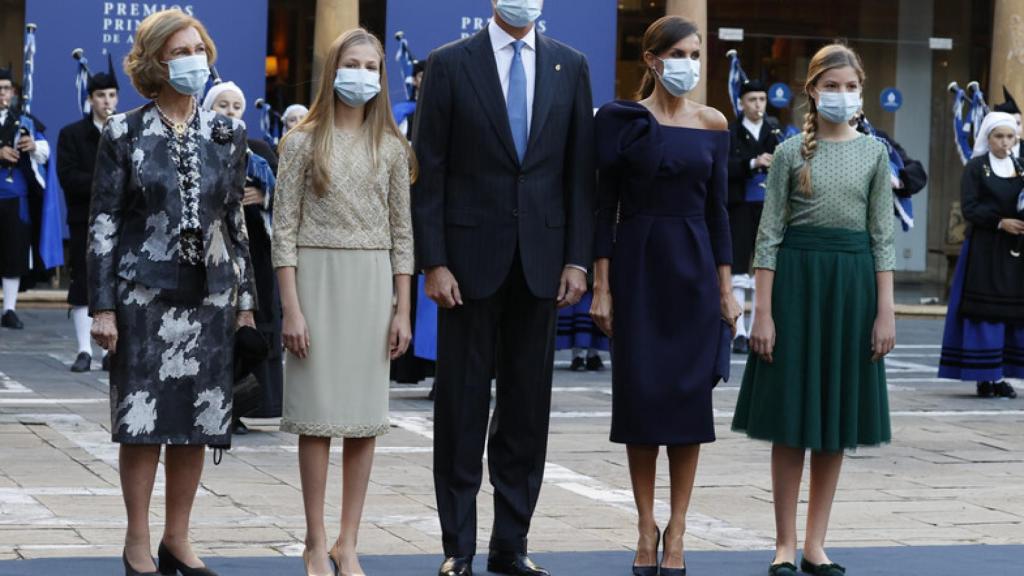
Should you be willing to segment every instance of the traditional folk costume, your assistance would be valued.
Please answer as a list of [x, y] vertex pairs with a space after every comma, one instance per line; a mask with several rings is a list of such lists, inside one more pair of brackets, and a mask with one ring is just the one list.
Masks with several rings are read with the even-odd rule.
[[1021, 239], [998, 228], [1003, 218], [1022, 219], [1018, 201], [1024, 185], [1024, 172], [1019, 161], [1012, 156], [1000, 159], [989, 150], [988, 139], [991, 132], [998, 127], [1016, 128], [1016, 121], [1009, 113], [993, 112], [985, 117], [970, 160], [965, 167], [961, 182], [961, 203], [964, 217], [970, 225], [953, 278], [940, 358], [939, 377], [977, 382], [978, 396], [1016, 397], [1016, 393], [1010, 385], [1002, 381], [1005, 377], [1024, 378], [1024, 264]]
[[816, 154], [811, 158], [813, 190], [810, 196], [797, 189], [802, 162], [800, 137], [787, 140], [777, 148], [767, 180], [767, 191], [753, 267], [774, 270], [773, 318], [778, 336], [770, 365], [754, 353], [749, 356], [732, 426], [751, 437], [793, 447], [832, 452], [889, 442], [891, 435], [884, 361], [872, 362], [871, 336], [877, 312], [876, 272], [895, 270], [891, 182], [886, 147], [872, 137], [860, 136], [848, 141], [818, 141]]
[[[751, 304], [755, 301], [755, 283], [751, 268], [755, 242], [765, 198], [765, 185], [768, 169], [763, 167], [755, 167], [755, 159], [765, 153], [773, 154], [776, 147], [784, 138], [777, 121], [773, 118], [766, 117], [755, 122], [743, 115], [730, 126], [729, 181], [729, 196], [728, 203], [733, 255], [732, 280], [733, 294], [740, 306], [745, 306], [747, 290], [751, 295]], [[737, 329], [735, 337], [735, 350], [743, 354], [749, 350], [747, 343], [750, 331], [742, 315], [737, 321]], [[753, 92], [766, 92], [767, 90], [759, 79], [744, 82], [740, 90], [740, 96]]]

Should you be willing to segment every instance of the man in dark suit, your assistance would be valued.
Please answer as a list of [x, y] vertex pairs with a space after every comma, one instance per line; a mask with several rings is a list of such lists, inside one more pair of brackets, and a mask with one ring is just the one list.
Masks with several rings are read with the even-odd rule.
[[[734, 297], [743, 307], [748, 289], [751, 293], [750, 301], [754, 301], [754, 280], [750, 270], [756, 237], [764, 201], [764, 186], [775, 148], [783, 139], [777, 120], [766, 116], [767, 91], [763, 83], [757, 79], [745, 81], [740, 90], [741, 116], [730, 125], [729, 188], [728, 205], [733, 251], [732, 283]], [[749, 352], [748, 335], [749, 329], [742, 316], [737, 321], [737, 329], [733, 345], [734, 352], [745, 354]]]
[[[61, 186], [65, 193], [67, 205], [67, 222], [70, 234], [69, 251], [69, 263], [70, 281], [67, 299], [75, 327], [79, 355], [71, 367], [71, 372], [84, 372], [91, 370], [92, 350], [90, 331], [92, 321], [88, 311], [88, 296], [86, 266], [86, 255], [88, 240], [88, 220], [93, 176], [101, 130], [107, 120], [115, 111], [118, 103], [119, 88], [112, 62], [108, 54], [108, 72], [91, 75], [87, 84], [88, 100], [90, 111], [80, 120], [65, 126], [59, 133], [57, 149], [57, 171]], [[108, 360], [104, 354], [104, 368]]]
[[[494, 492], [494, 518], [487, 569], [496, 573], [538, 576], [548, 574], [527, 557], [527, 534], [543, 477], [547, 440], [557, 308], [576, 304], [586, 289], [586, 269], [591, 260], [594, 173], [592, 100], [587, 62], [581, 53], [536, 32], [534, 25], [541, 8], [541, 0], [496, 0], [494, 20], [478, 34], [435, 50], [428, 62], [414, 126], [414, 147], [422, 169], [412, 197], [418, 263], [426, 270], [426, 294], [439, 305], [434, 477], [446, 559], [438, 572], [443, 576], [470, 576], [477, 534], [476, 497], [481, 483], [483, 446], [488, 439], [488, 464]], [[496, 406], [488, 428], [490, 380], [497, 373]]]

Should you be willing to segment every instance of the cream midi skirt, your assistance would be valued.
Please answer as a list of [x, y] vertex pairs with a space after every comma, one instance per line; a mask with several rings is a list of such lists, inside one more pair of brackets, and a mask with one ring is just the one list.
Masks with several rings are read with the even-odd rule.
[[388, 338], [392, 312], [393, 283], [389, 252], [385, 250], [363, 250], [299, 247], [296, 274], [298, 299], [310, 333], [310, 353], [304, 360], [289, 354], [286, 361], [281, 430], [295, 434], [325, 437], [362, 438], [384, 435], [389, 429], [388, 413], [390, 370]]

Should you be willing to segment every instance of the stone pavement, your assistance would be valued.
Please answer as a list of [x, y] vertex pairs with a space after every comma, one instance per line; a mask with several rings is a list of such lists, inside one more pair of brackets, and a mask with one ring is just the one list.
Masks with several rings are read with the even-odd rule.
[[[894, 444], [849, 455], [830, 524], [830, 546], [849, 548], [995, 544], [1024, 544], [1024, 401], [975, 399], [972, 385], [934, 379], [942, 324], [939, 320], [899, 320], [897, 349], [888, 361]], [[117, 447], [109, 442], [106, 374], [99, 371], [77, 375], [66, 370], [74, 356], [70, 322], [61, 310], [26, 310], [20, 314], [28, 327], [24, 332], [0, 331], [0, 560], [58, 557], [119, 556], [125, 523], [116, 470]], [[547, 475], [531, 533], [530, 548], [536, 552], [620, 552], [626, 556], [636, 540], [635, 520], [623, 447], [607, 442], [610, 407], [609, 373], [568, 373], [563, 356], [556, 374]], [[193, 537], [200, 554], [214, 557], [295, 556], [301, 552], [303, 521], [294, 436], [277, 432], [273, 422], [255, 422], [256, 433], [238, 438], [220, 466], [208, 465], [195, 508]], [[440, 536], [434, 508], [431, 471], [432, 406], [426, 398], [427, 385], [392, 387], [392, 432], [380, 440], [359, 547], [365, 555], [440, 555]], [[771, 548], [773, 535], [768, 445], [731, 433], [729, 425], [744, 361], [734, 356], [733, 378], [715, 391], [718, 442], [704, 447], [691, 509], [686, 546], [693, 551], [751, 551]], [[340, 456], [331, 467], [328, 528], [336, 531], [340, 489]], [[491, 517], [490, 488], [486, 481], [480, 497], [480, 549], [485, 551]], [[668, 500], [667, 466], [663, 464], [658, 481], [658, 513], [664, 519]], [[160, 534], [163, 499], [159, 483], [153, 509], [154, 534]], [[1003, 555], [1024, 567], [1024, 552]], [[0, 574], [14, 573], [0, 561]]]

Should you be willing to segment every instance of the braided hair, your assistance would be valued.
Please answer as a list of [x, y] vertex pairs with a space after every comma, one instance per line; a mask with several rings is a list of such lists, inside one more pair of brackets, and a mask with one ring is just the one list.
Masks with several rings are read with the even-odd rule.
[[865, 76], [860, 57], [849, 47], [840, 43], [833, 43], [820, 49], [810, 61], [804, 93], [807, 97], [808, 111], [805, 115], [802, 130], [802, 141], [800, 152], [804, 162], [799, 174], [798, 190], [808, 197], [812, 196], [813, 183], [811, 169], [811, 161], [817, 150], [818, 112], [816, 102], [810, 95], [810, 91], [825, 72], [836, 68], [850, 67], [854, 69], [863, 85]]

